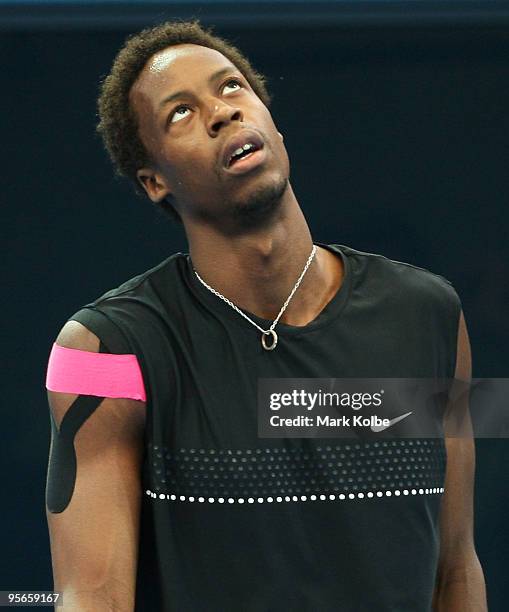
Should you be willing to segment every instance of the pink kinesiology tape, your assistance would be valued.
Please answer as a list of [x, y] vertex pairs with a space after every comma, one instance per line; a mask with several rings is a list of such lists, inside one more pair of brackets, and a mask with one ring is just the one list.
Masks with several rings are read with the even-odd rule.
[[141, 370], [136, 355], [132, 354], [116, 354], [91, 352], [63, 347], [54, 343], [49, 358], [46, 380], [46, 388], [51, 391], [116, 398], [128, 398], [146, 401], [146, 395]]

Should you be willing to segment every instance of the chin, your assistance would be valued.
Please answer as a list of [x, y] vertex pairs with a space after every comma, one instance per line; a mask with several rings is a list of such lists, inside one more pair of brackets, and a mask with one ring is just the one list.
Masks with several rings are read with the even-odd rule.
[[247, 227], [253, 227], [262, 226], [272, 219], [274, 215], [280, 207], [283, 196], [289, 184], [288, 177], [280, 177], [271, 183], [256, 187], [253, 191], [240, 202], [233, 202], [232, 209], [232, 216], [235, 221], [242, 226]]

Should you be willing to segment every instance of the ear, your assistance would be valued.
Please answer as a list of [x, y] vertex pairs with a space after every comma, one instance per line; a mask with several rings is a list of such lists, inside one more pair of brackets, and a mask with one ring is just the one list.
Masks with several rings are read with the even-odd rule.
[[138, 181], [145, 190], [149, 198], [155, 203], [159, 203], [171, 194], [170, 188], [165, 179], [157, 172], [150, 168], [146, 167], [138, 170], [136, 174]]

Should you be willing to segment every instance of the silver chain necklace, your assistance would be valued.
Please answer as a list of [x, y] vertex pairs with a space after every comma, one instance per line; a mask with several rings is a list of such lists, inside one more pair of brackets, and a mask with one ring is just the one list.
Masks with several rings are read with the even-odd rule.
[[[274, 329], [283, 313], [286, 309], [290, 301], [300, 284], [313, 259], [316, 252], [316, 245], [313, 243], [313, 248], [304, 268], [290, 294], [283, 305], [276, 318], [267, 330], [263, 329], [227, 298], [210, 286], [202, 279], [194, 268], [193, 269], [198, 280], [210, 291], [215, 295], [223, 300], [259, 330], [262, 332], [261, 341], [262, 345], [265, 350], [272, 350], [276, 347], [278, 340], [277, 334]], [[268, 336], [272, 336], [272, 343], [268, 345], [266, 341]]]

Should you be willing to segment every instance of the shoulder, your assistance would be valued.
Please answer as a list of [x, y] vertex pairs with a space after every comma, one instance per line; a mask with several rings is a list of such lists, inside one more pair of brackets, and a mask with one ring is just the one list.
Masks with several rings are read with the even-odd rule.
[[142, 298], [150, 293], [150, 288], [164, 283], [170, 286], [175, 282], [175, 277], [179, 267], [185, 258], [185, 254], [179, 252], [171, 255], [156, 265], [128, 279], [117, 286], [106, 291], [87, 305], [97, 306], [109, 300], [116, 299], [128, 299], [132, 297]]
[[84, 325], [78, 321], [74, 320], [68, 320], [62, 327], [55, 340], [56, 344], [63, 347], [93, 352], [99, 352], [100, 338]]
[[132, 352], [132, 347], [129, 342], [129, 336], [154, 324], [173, 304], [175, 295], [179, 290], [179, 274], [185, 261], [185, 254], [175, 253], [153, 267], [135, 276], [108, 290], [96, 298], [77, 309], [68, 319], [66, 325], [80, 323], [99, 338], [108, 348], [110, 352], [119, 353]]
[[442, 275], [427, 268], [411, 263], [390, 258], [380, 253], [366, 252], [343, 245], [338, 245], [349, 259], [354, 273], [359, 282], [363, 282], [374, 291], [386, 296], [387, 299], [409, 302], [421, 306], [429, 304], [453, 313], [461, 309], [460, 299], [451, 281]]

